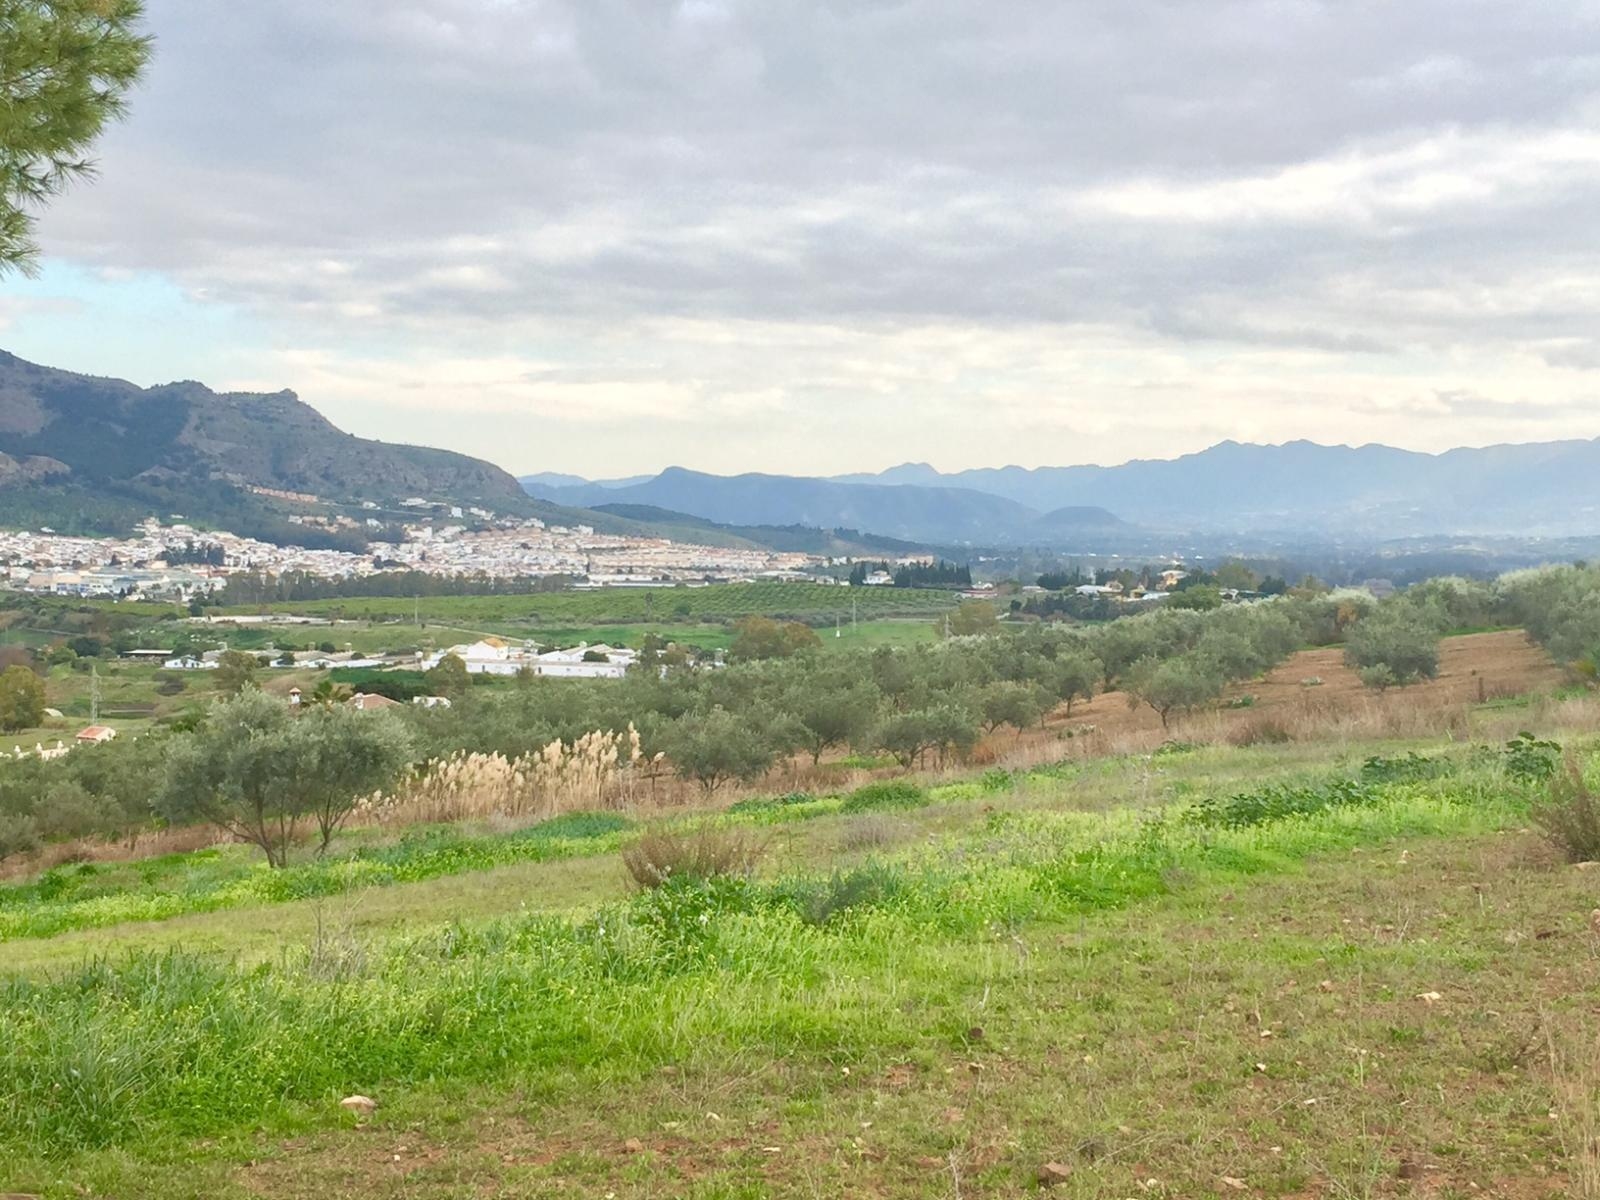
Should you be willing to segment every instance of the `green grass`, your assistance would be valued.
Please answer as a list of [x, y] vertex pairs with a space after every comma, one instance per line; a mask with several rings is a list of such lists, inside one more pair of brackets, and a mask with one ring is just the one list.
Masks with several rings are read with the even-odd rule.
[[249, 606], [231, 610], [238, 613], [281, 612], [346, 619], [412, 619], [417, 609], [427, 621], [462, 626], [509, 623], [558, 627], [661, 622], [676, 624], [704, 619], [733, 620], [746, 615], [803, 618], [850, 618], [853, 604], [862, 618], [940, 613], [957, 603], [953, 592], [889, 588], [846, 588], [809, 584], [753, 583], [684, 587], [536, 593], [527, 595], [427, 597], [421, 599], [368, 597]]
[[[659, 889], [575, 923], [544, 917], [511, 918], [476, 928], [453, 925], [330, 971], [313, 956], [251, 971], [180, 953], [89, 967], [51, 982], [15, 982], [4, 992], [0, 1028], [10, 1052], [0, 1063], [0, 1091], [13, 1100], [0, 1118], [0, 1135], [43, 1151], [133, 1144], [156, 1135], [207, 1136], [271, 1118], [285, 1101], [306, 1103], [367, 1080], [376, 1084], [498, 1077], [512, 1061], [522, 1070], [624, 1057], [639, 1063], [669, 1061], [674, 1043], [686, 1037], [765, 1041], [777, 1052], [907, 1038], [915, 1024], [891, 1015], [831, 1011], [806, 1002], [803, 994], [832, 974], [913, 968], [918, 956], [944, 941], [1127, 906], [1168, 892], [1171, 872], [1227, 879], [1283, 868], [1295, 860], [1387, 836], [1491, 827], [1509, 813], [1414, 790], [1395, 793], [1388, 801], [1244, 830], [1156, 832], [1134, 820], [1086, 821], [1073, 814], [1042, 814], [990, 824], [991, 851], [981, 859], [951, 862], [945, 847], [919, 852], [902, 863], [898, 887], [873, 894], [845, 920], [809, 921], [790, 880], [776, 887], [735, 881]], [[690, 1024], [642, 1017], [665, 1008]]]
[[[1379, 747], [1290, 746], [1071, 763], [1026, 773], [990, 772], [848, 811], [848, 797], [783, 797], [717, 818], [767, 827], [769, 866], [757, 877], [629, 895], [615, 862], [615, 826], [563, 829], [605, 854], [478, 869], [523, 835], [484, 839], [443, 832], [368, 850], [428, 877], [354, 895], [397, 918], [351, 925], [308, 899], [193, 917], [235, 953], [140, 947], [150, 925], [128, 929], [127, 952], [85, 961], [63, 956], [0, 987], [0, 1185], [56, 1196], [605, 1195], [737, 1196], [1031, 1194], [1039, 1163], [1062, 1160], [1074, 1169], [1062, 1196], [1233, 1195], [1237, 1178], [1255, 1195], [1379, 1195], [1416, 1158], [1451, 1197], [1551, 1169], [1560, 1134], [1538, 1065], [1551, 1039], [1583, 1046], [1588, 891], [1520, 834], [1527, 796], [1488, 755], [1455, 752], [1362, 765]], [[370, 1130], [356, 1133], [334, 1102], [355, 1090], [384, 1102]], [[145, 868], [170, 886], [185, 868], [174, 860]], [[50, 902], [37, 881], [16, 906]]]
[[419, 828], [390, 844], [358, 848], [350, 853], [272, 870], [237, 846], [106, 866], [89, 863], [60, 866], [25, 884], [0, 887], [0, 942], [137, 921], [155, 921], [183, 915], [299, 900], [485, 870], [516, 863], [545, 861], [614, 849], [631, 821], [613, 813], [572, 813], [505, 835], [472, 836], [449, 828]]

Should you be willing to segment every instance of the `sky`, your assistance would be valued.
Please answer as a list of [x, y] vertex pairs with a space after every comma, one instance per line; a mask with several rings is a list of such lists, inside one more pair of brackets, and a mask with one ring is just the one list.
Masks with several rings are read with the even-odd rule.
[[61, 198], [41, 219], [42, 274], [0, 279], [0, 345], [32, 361], [146, 384], [198, 378], [220, 390], [293, 390], [351, 433], [460, 449], [511, 469], [615, 477], [680, 465], [721, 473], [835, 474], [926, 460], [941, 468], [1107, 462], [1192, 452], [1222, 439], [1391, 444], [1420, 449], [1600, 435], [1600, 9], [1592, 0], [1008, 0], [274, 0], [269, 4], [148, 0], [157, 53], [128, 114], [99, 147], [99, 179]]

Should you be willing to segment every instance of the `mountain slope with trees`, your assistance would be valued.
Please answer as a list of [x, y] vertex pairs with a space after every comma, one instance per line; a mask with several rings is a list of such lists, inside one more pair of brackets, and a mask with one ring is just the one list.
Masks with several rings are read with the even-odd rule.
[[412, 495], [457, 504], [477, 504], [502, 512], [533, 511], [515, 478], [489, 463], [447, 451], [363, 439], [341, 431], [292, 393], [218, 393], [196, 382], [179, 382], [150, 388], [36, 365], [0, 350], [0, 512], [16, 514], [15, 523], [54, 516], [53, 525], [91, 532], [110, 524], [126, 524], [145, 515], [175, 513], [245, 531], [271, 521], [271, 507], [251, 487], [305, 493], [338, 503], [369, 501], [387, 506]]

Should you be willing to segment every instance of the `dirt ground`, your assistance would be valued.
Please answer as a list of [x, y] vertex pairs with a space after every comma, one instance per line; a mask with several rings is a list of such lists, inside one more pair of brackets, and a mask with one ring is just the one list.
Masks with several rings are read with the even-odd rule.
[[[1563, 681], [1562, 669], [1519, 629], [1459, 636], [1443, 640], [1437, 678], [1379, 696], [1363, 686], [1355, 673], [1344, 664], [1342, 647], [1301, 651], [1263, 678], [1230, 686], [1217, 710], [1189, 718], [1164, 731], [1159, 716], [1148, 707], [1131, 708], [1124, 692], [1114, 691], [1097, 696], [1092, 703], [1075, 705], [1071, 719], [1058, 712], [1047, 726], [1046, 736], [1058, 736], [1061, 730], [1092, 724], [1101, 740], [1115, 740], [1121, 735], [1176, 735], [1178, 730], [1227, 734], [1273, 719], [1284, 723], [1293, 734], [1297, 723], [1343, 718], [1416, 718], [1422, 715], [1553, 688]], [[1249, 707], [1228, 707], [1251, 696]]]

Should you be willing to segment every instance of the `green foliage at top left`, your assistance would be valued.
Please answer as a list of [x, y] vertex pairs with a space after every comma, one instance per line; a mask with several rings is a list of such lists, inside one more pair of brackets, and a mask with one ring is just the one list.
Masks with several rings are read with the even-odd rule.
[[149, 54], [150, 41], [139, 29], [144, 10], [141, 0], [0, 0], [0, 275], [8, 268], [31, 268], [38, 249], [33, 239], [34, 211], [93, 170], [87, 154], [108, 123], [123, 113], [126, 94], [140, 76]]

